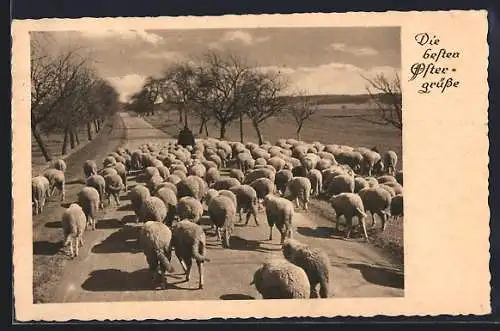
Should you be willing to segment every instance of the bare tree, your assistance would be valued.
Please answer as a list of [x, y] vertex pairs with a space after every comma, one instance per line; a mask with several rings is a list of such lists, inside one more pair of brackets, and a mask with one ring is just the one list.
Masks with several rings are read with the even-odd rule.
[[402, 103], [401, 84], [399, 75], [396, 73], [393, 79], [388, 78], [383, 74], [378, 74], [372, 78], [362, 76], [368, 83], [367, 90], [370, 96], [371, 101], [377, 109], [379, 117], [379, 121], [371, 121], [377, 124], [387, 125], [391, 125], [402, 131]]
[[297, 133], [297, 139], [301, 140], [301, 131], [306, 121], [310, 120], [312, 116], [316, 113], [317, 109], [317, 105], [314, 101], [311, 96], [304, 91], [299, 91], [294, 97], [293, 95], [293, 100], [290, 106], [290, 113], [297, 126], [296, 135]]

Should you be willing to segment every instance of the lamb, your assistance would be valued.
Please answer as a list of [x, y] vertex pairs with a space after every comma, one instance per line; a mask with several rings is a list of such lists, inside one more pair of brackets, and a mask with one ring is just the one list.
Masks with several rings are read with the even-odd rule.
[[155, 196], [151, 196], [145, 200], [142, 204], [140, 209], [138, 221], [143, 222], [150, 221], [163, 222], [166, 220], [167, 212], [167, 208], [163, 200]]
[[172, 239], [172, 232], [166, 225], [160, 222], [151, 221], [147, 221], [141, 229], [139, 233], [139, 242], [148, 264], [150, 270], [153, 274], [152, 280], [154, 284], [160, 272], [161, 274], [161, 288], [165, 289], [167, 285], [167, 278], [166, 276], [167, 272], [173, 272], [175, 268], [171, 265]]
[[[294, 264], [302, 268], [306, 272], [310, 285], [311, 294], [310, 297], [315, 298], [319, 297], [324, 298], [328, 298], [330, 294], [330, 260], [327, 254], [322, 250], [317, 248], [313, 248], [294, 239], [288, 239], [283, 242], [282, 251], [285, 259]], [[320, 288], [318, 296], [317, 287], [318, 283]]]
[[372, 215], [372, 226], [376, 225], [375, 224], [375, 215], [377, 215], [381, 218], [382, 222], [382, 231], [385, 231], [386, 221], [389, 215], [389, 210], [392, 198], [389, 192], [385, 190], [379, 186], [371, 188], [366, 188], [358, 192], [358, 194], [363, 202], [366, 211], [369, 211]]
[[106, 188], [106, 184], [104, 178], [100, 175], [95, 174], [87, 178], [86, 184], [87, 186], [95, 188], [98, 192], [100, 197], [100, 204], [99, 208], [104, 209], [104, 203]]
[[116, 173], [121, 177], [123, 185], [124, 185], [124, 190], [127, 191], [127, 172], [126, 168], [124, 164], [120, 162], [118, 162], [114, 165], [114, 169], [118, 172]]
[[395, 221], [396, 220], [397, 220], [399, 216], [403, 216], [404, 214], [403, 201], [403, 194], [399, 194], [397, 195], [391, 199], [390, 210], [391, 215]]
[[257, 218], [257, 204], [258, 204], [256, 191], [252, 187], [248, 185], [238, 185], [230, 188], [230, 190], [236, 195], [237, 201], [237, 206], [236, 208], [239, 215], [240, 223], [242, 220], [242, 211], [244, 210], [246, 213], [246, 220], [245, 225], [248, 225], [249, 220], [251, 215], [253, 214], [256, 226], [260, 225], [259, 224]]
[[78, 195], [78, 203], [86, 215], [87, 225], [91, 230], [96, 230], [96, 218], [100, 203], [100, 197], [99, 193], [95, 188], [86, 186], [80, 191]]
[[345, 234], [345, 239], [349, 239], [353, 227], [352, 218], [357, 217], [359, 222], [362, 226], [365, 240], [368, 240], [368, 236], [366, 228], [366, 224], [365, 219], [367, 216], [364, 210], [363, 202], [359, 195], [354, 193], [346, 192], [331, 197], [330, 203], [336, 214], [336, 229], [338, 232], [340, 223], [339, 221], [342, 214], [345, 218], [348, 226], [348, 231], [346, 235]]
[[63, 246], [70, 245], [70, 258], [77, 257], [79, 254], [79, 247], [83, 246], [83, 234], [85, 230], [86, 226], [86, 217], [84, 212], [80, 206], [76, 203], [72, 203], [64, 212], [62, 216], [62, 227], [64, 238], [64, 242]]
[[62, 159], [57, 159], [53, 161], [52, 162], [50, 168], [51, 166], [51, 168], [59, 170], [63, 172], [64, 174], [65, 170], [66, 172], [67, 166], [64, 160]]
[[199, 225], [188, 220], [183, 220], [175, 223], [172, 227], [172, 246], [179, 261], [186, 275], [186, 281], [189, 281], [192, 264], [192, 260], [194, 259], [198, 267], [199, 277], [199, 283], [198, 288], [201, 289], [204, 287], [204, 272], [203, 263], [211, 260], [205, 256], [206, 252], [206, 236], [203, 228]]
[[223, 177], [217, 181], [210, 187], [216, 190], [228, 189], [233, 186], [240, 185], [240, 182], [235, 178], [227, 177]]
[[254, 285], [258, 292], [262, 295], [263, 299], [304, 299], [309, 298], [311, 290], [308, 278], [306, 272], [301, 268], [291, 263], [284, 259], [273, 259], [263, 264], [254, 274], [253, 280], [249, 285]]
[[391, 175], [394, 175], [398, 159], [397, 153], [389, 149], [384, 155], [384, 162], [387, 173]]
[[148, 188], [142, 185], [137, 185], [129, 192], [131, 203], [132, 208], [137, 217], [136, 223], [137, 221], [138, 223], [142, 205], [150, 196], [151, 198], [150, 190], [149, 192]]
[[293, 177], [288, 184], [286, 190], [285, 197], [293, 202], [295, 199], [296, 207], [299, 208], [299, 200], [302, 204], [304, 210], [308, 211], [308, 204], [310, 200], [311, 184], [310, 180], [306, 177]]
[[97, 175], [98, 171], [97, 165], [95, 161], [93, 160], [86, 160], [84, 163], [83, 167], [84, 177], [86, 179], [91, 176], [93, 175]]
[[165, 188], [158, 189], [155, 194], [155, 196], [161, 199], [165, 205], [167, 210], [165, 219], [165, 223], [169, 226], [171, 226], [174, 220], [175, 214], [176, 213], [177, 199], [176, 193], [169, 188], [167, 187], [163, 187]]
[[342, 193], [353, 193], [355, 188], [355, 182], [353, 177], [349, 175], [338, 175], [331, 179], [326, 190], [328, 195], [331, 196], [336, 195]]
[[[236, 206], [233, 201], [228, 196], [219, 195], [210, 200], [208, 207], [208, 214], [211, 220], [216, 228], [217, 239], [222, 241], [222, 246], [225, 248], [229, 248], [230, 244], [230, 239], [232, 232], [234, 224], [236, 212]], [[221, 237], [221, 227], [223, 233]]]
[[276, 188], [280, 195], [282, 195], [285, 193], [288, 182], [293, 178], [293, 174], [291, 170], [285, 169], [278, 171], [275, 176], [275, 182]]
[[294, 214], [294, 207], [292, 202], [284, 198], [283, 198], [269, 194], [264, 198], [264, 204], [266, 212], [267, 221], [270, 228], [270, 232], [269, 239], [271, 242], [272, 238], [273, 225], [276, 225], [281, 235], [281, 239], [280, 243], [282, 244], [285, 239], [293, 237], [292, 221]]
[[56, 169], [48, 169], [44, 171], [43, 176], [47, 178], [50, 184], [49, 191], [49, 195], [47, 196], [51, 196], [53, 195], [56, 188], [61, 192], [61, 201], [65, 201], [65, 176], [63, 171]]
[[49, 192], [50, 184], [47, 178], [43, 176], [37, 176], [32, 179], [32, 203], [33, 201], [35, 211], [34, 212], [35, 215], [41, 214], [45, 205], [46, 199]]
[[203, 215], [203, 206], [200, 201], [190, 196], [186, 196], [179, 199], [177, 204], [176, 211], [177, 215], [181, 220], [188, 219], [193, 222], [197, 224]]
[[118, 206], [120, 206], [120, 193], [123, 188], [123, 183], [121, 177], [117, 174], [112, 174], [104, 177], [104, 178], [106, 185], [106, 193], [108, 196], [108, 204], [111, 205], [111, 196], [115, 199], [117, 207]]

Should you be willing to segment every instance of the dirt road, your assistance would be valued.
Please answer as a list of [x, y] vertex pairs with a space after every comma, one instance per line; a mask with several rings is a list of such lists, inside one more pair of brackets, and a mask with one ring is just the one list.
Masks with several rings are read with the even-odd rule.
[[[272, 242], [268, 241], [269, 230], [264, 213], [258, 214], [259, 226], [255, 226], [252, 218], [248, 226], [237, 224], [231, 244], [232, 249], [222, 249], [205, 219], [201, 221], [207, 231], [208, 249], [207, 256], [212, 260], [205, 265], [205, 289], [197, 290], [198, 270], [193, 268], [190, 282], [184, 282], [181, 266], [174, 256], [173, 261], [176, 272], [169, 277], [169, 288], [163, 291], [152, 288], [145, 257], [140, 251], [136, 240], [138, 228], [133, 213], [128, 207], [129, 200], [124, 194], [122, 207], [109, 209], [99, 217], [96, 232], [85, 232], [85, 243], [78, 258], [66, 262], [62, 278], [57, 288], [53, 302], [87, 302], [177, 300], [224, 299], [260, 299], [260, 295], [250, 283], [256, 269], [267, 259], [272, 256], [281, 256], [278, 230], [274, 230]], [[333, 223], [317, 215], [297, 210], [294, 223], [297, 230], [295, 236], [299, 240], [308, 244], [322, 248], [327, 251], [332, 262], [333, 277], [332, 286], [335, 297], [383, 297], [403, 295], [403, 277], [397, 266], [377, 248], [367, 243], [341, 240], [330, 233]], [[153, 128], [143, 120], [120, 112], [125, 130], [126, 145], [130, 147], [146, 142], [165, 141], [166, 137], [164, 133]], [[44, 223], [44, 226], [60, 231], [60, 221]], [[128, 183], [132, 187], [135, 183], [132, 177]]]

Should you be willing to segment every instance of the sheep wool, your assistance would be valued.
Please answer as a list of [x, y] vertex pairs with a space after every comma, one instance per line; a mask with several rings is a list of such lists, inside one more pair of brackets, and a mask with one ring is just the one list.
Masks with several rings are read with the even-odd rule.
[[98, 171], [97, 165], [95, 161], [93, 160], [86, 160], [84, 163], [83, 167], [84, 177], [86, 179], [91, 176], [93, 175], [97, 175]]
[[83, 246], [83, 234], [85, 230], [86, 226], [86, 217], [84, 212], [80, 206], [76, 203], [72, 203], [64, 212], [62, 216], [62, 227], [64, 238], [64, 247], [69, 245], [70, 249], [70, 257], [77, 257], [79, 254], [79, 247]]
[[367, 217], [361, 197], [357, 194], [353, 193], [340, 193], [340, 194], [332, 196], [330, 200], [330, 203], [336, 214], [336, 230], [339, 230], [340, 221], [340, 217], [343, 216], [345, 217], [348, 227], [348, 231], [345, 238], [348, 239], [352, 230], [353, 226], [352, 218], [357, 217], [359, 221], [363, 228], [363, 233], [367, 241], [368, 239], [368, 235], [366, 229], [366, 225], [365, 218]]
[[120, 193], [123, 188], [123, 184], [122, 179], [118, 174], [111, 174], [104, 177], [104, 178], [106, 185], [106, 192], [108, 195], [108, 203], [111, 204], [111, 197], [113, 197], [115, 201], [117, 206], [120, 206]]
[[176, 213], [177, 199], [176, 193], [169, 188], [165, 187], [158, 189], [157, 192], [156, 191], [155, 196], [161, 199], [165, 205], [167, 210], [165, 221], [167, 225], [171, 226], [174, 220], [175, 214]]
[[232, 192], [236, 195], [237, 203], [237, 212], [239, 215], [240, 223], [242, 220], [242, 211], [246, 211], [246, 220], [245, 225], [248, 225], [249, 220], [251, 215], [253, 214], [256, 226], [260, 225], [259, 224], [257, 218], [257, 204], [258, 204], [256, 191], [249, 185], [236, 185], [238, 186], [231, 187], [230, 190]]
[[137, 223], [139, 220], [140, 212], [142, 205], [151, 195], [149, 189], [142, 185], [137, 185], [129, 192], [131, 203], [132, 209], [133, 209], [137, 217]]
[[210, 187], [216, 190], [228, 189], [233, 186], [240, 185], [240, 183], [236, 178], [228, 177], [223, 177], [217, 181]]
[[[313, 298], [319, 297], [324, 298], [328, 298], [330, 294], [330, 261], [328, 255], [320, 249], [310, 247], [293, 239], [288, 239], [283, 242], [282, 251], [285, 259], [294, 264], [302, 268], [306, 273], [309, 280], [311, 293], [310, 297]], [[320, 288], [318, 293], [317, 289], [318, 283]]]
[[288, 183], [285, 195], [287, 199], [291, 200], [296, 202], [296, 207], [298, 208], [300, 207], [299, 200], [302, 204], [304, 210], [308, 211], [308, 205], [310, 198], [310, 193], [312, 188], [310, 180], [306, 177], [295, 177]]
[[51, 168], [53, 168], [59, 170], [63, 172], [65, 172], [67, 168], [67, 166], [64, 160], [62, 159], [55, 159], [51, 164]]
[[276, 188], [279, 194], [281, 194], [281, 195], [285, 193], [288, 182], [293, 178], [293, 174], [291, 170], [285, 169], [278, 171], [275, 176], [275, 182]]
[[45, 205], [46, 199], [49, 192], [50, 184], [47, 178], [43, 176], [38, 176], [33, 178], [32, 179], [32, 200], [34, 207], [34, 214], [36, 215], [42, 212]]
[[163, 200], [155, 196], [151, 196], [145, 200], [142, 204], [140, 211], [140, 215], [139, 220], [141, 222], [153, 221], [160, 222], [164, 222], [166, 218], [167, 214], [167, 208]]
[[269, 240], [271, 241], [272, 239], [273, 226], [276, 225], [281, 235], [280, 243], [282, 244], [286, 238], [292, 238], [293, 234], [292, 224], [292, 220], [294, 215], [294, 207], [292, 202], [284, 198], [283, 198], [269, 194], [264, 199], [264, 204], [266, 212], [267, 220], [270, 230]]
[[390, 193], [379, 185], [375, 187], [371, 188], [366, 188], [360, 191], [358, 194], [363, 202], [364, 208], [372, 214], [372, 227], [375, 223], [375, 215], [377, 215], [381, 218], [382, 224], [382, 229], [385, 230], [386, 221], [389, 215], [389, 210], [391, 202], [392, 197]]
[[320, 170], [316, 169], [311, 169], [308, 174], [307, 177], [309, 180], [311, 184], [311, 193], [314, 197], [318, 197], [319, 195], [322, 191], [322, 174]]
[[204, 287], [204, 262], [208, 262], [211, 260], [205, 256], [206, 252], [206, 236], [203, 228], [199, 225], [188, 220], [182, 220], [175, 223], [172, 227], [172, 246], [179, 261], [186, 275], [186, 281], [189, 281], [193, 258], [195, 260], [198, 268], [199, 278], [198, 288], [201, 289]]
[[56, 169], [50, 168], [52, 169], [46, 169], [43, 174], [48, 180], [50, 185], [49, 190], [49, 195], [47, 196], [53, 196], [55, 190], [58, 189], [61, 194], [61, 201], [65, 201], [65, 175], [63, 171]]
[[179, 198], [176, 209], [177, 216], [182, 220], [184, 219], [188, 219], [196, 224], [200, 220], [203, 214], [203, 206], [200, 201], [190, 196], [185, 196], [187, 197]]
[[159, 272], [161, 275], [161, 288], [166, 288], [167, 284], [167, 278], [166, 276], [167, 272], [173, 272], [174, 268], [171, 264], [171, 257], [172, 247], [171, 243], [172, 237], [172, 232], [166, 225], [160, 222], [149, 221], [144, 224], [139, 233], [139, 242], [148, 264], [150, 272], [153, 272], [153, 283], [157, 279]]
[[84, 212], [86, 216], [87, 222], [87, 226], [92, 230], [96, 230], [96, 220], [97, 212], [99, 208], [100, 204], [100, 199], [99, 192], [95, 188], [87, 186], [87, 187], [82, 188], [78, 195], [78, 203]]
[[86, 184], [87, 186], [95, 188], [98, 192], [100, 197], [100, 208], [103, 209], [104, 204], [103, 204], [105, 197], [106, 188], [106, 184], [104, 178], [100, 175], [95, 174], [87, 178]]
[[[211, 200], [208, 206], [208, 214], [212, 222], [216, 228], [217, 239], [221, 241], [224, 248], [229, 248], [230, 239], [232, 232], [234, 224], [236, 212], [236, 206], [231, 198], [222, 195], [218, 195]], [[221, 228], [222, 230], [222, 237], [221, 234]]]
[[258, 292], [262, 295], [263, 299], [305, 299], [310, 297], [310, 284], [307, 275], [303, 269], [291, 263], [284, 259], [274, 259], [263, 264], [255, 273], [251, 285], [254, 284]]

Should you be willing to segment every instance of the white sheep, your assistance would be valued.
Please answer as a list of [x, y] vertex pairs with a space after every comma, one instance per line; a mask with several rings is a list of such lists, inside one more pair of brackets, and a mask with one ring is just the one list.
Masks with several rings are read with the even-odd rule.
[[326, 190], [328, 195], [331, 196], [336, 195], [342, 193], [353, 193], [355, 188], [355, 181], [353, 177], [349, 175], [338, 175], [331, 179]]
[[50, 184], [49, 192], [49, 196], [53, 196], [54, 192], [57, 188], [61, 194], [61, 201], [65, 201], [65, 175], [63, 171], [56, 169], [50, 168], [52, 169], [46, 169], [43, 174], [48, 180]]
[[104, 202], [106, 190], [106, 184], [104, 178], [100, 175], [95, 174], [87, 178], [86, 183], [87, 186], [95, 188], [99, 193], [100, 199], [100, 204], [99, 208], [104, 209]]
[[88, 186], [83, 188], [78, 194], [78, 203], [84, 212], [86, 216], [87, 222], [87, 227], [92, 230], [96, 230], [96, 220], [97, 212], [99, 208], [100, 204], [100, 197], [99, 192], [94, 188]]
[[152, 221], [147, 221], [141, 229], [139, 233], [139, 243], [146, 258], [150, 270], [153, 274], [153, 282], [154, 284], [160, 272], [161, 276], [161, 288], [164, 289], [167, 285], [167, 280], [166, 273], [175, 271], [170, 261], [171, 261], [172, 243], [171, 244], [172, 236], [172, 232], [166, 225], [160, 222]]
[[265, 178], [269, 179], [273, 184], [275, 180], [275, 171], [272, 170], [268, 168], [259, 168], [254, 170], [253, 170], [246, 175], [243, 184], [249, 184], [260, 178]]
[[213, 168], [208, 168], [205, 174], [205, 180], [208, 186], [210, 186], [218, 180], [219, 180], [221, 176], [219, 170], [216, 168], [215, 168], [211, 167]]
[[228, 177], [222, 177], [210, 187], [216, 190], [228, 189], [233, 186], [240, 185], [240, 183], [236, 178]]
[[285, 193], [288, 182], [293, 178], [293, 174], [291, 170], [285, 169], [282, 170], [277, 172], [275, 176], [275, 183], [277, 191], [281, 196]]
[[310, 200], [311, 184], [310, 180], [306, 177], [293, 177], [289, 182], [285, 193], [285, 197], [290, 200], [295, 202], [297, 208], [300, 208], [299, 200], [301, 202], [304, 209], [306, 212], [308, 209], [308, 204]]
[[[224, 248], [229, 248], [230, 244], [230, 239], [235, 221], [236, 211], [236, 206], [231, 198], [223, 195], [219, 195], [213, 198], [212, 198], [208, 207], [208, 214], [212, 222], [216, 228], [217, 239], [221, 241]], [[222, 237], [221, 234], [221, 228], [222, 230]]]
[[177, 199], [176, 193], [168, 187], [165, 187], [158, 189], [155, 194], [155, 196], [161, 199], [165, 205], [167, 210], [165, 221], [166, 224], [170, 226], [172, 225], [176, 213]]
[[388, 174], [393, 175], [395, 174], [395, 171], [398, 159], [397, 153], [391, 150], [388, 150], [384, 155], [384, 160], [385, 168]]
[[249, 184], [256, 191], [258, 200], [259, 200], [259, 208], [261, 205], [261, 201], [269, 194], [275, 193], [275, 189], [274, 182], [267, 178], [259, 178]]
[[244, 181], [245, 176], [242, 170], [238, 169], [230, 169], [229, 176], [230, 177], [237, 179], [240, 183]]
[[166, 218], [167, 214], [167, 208], [163, 200], [155, 196], [151, 196], [142, 203], [141, 208], [139, 214], [139, 222], [145, 222], [149, 221], [164, 222]]
[[99, 171], [99, 174], [104, 177], [106, 177], [108, 175], [118, 175], [118, 172], [111, 166], [109, 167], [103, 168], [103, 169]]
[[312, 187], [311, 192], [311, 193], [314, 197], [318, 197], [319, 195], [322, 191], [323, 180], [321, 171], [317, 169], [311, 169], [308, 174], [307, 177], [310, 181]]
[[64, 238], [64, 246], [70, 245], [70, 257], [77, 257], [79, 254], [79, 247], [83, 246], [83, 234], [86, 228], [86, 217], [84, 212], [80, 206], [76, 203], [72, 203], [64, 212], [62, 216], [62, 227]]
[[62, 159], [57, 159], [53, 161], [52, 160], [50, 167], [51, 168], [55, 169], [60, 170], [63, 172], [66, 172], [67, 166], [64, 160]]
[[256, 226], [260, 225], [259, 224], [257, 218], [257, 210], [258, 200], [256, 191], [252, 187], [248, 185], [238, 185], [230, 188], [230, 190], [236, 195], [237, 201], [237, 212], [239, 215], [240, 223], [242, 220], [242, 211], [246, 211], [246, 220], [245, 225], [248, 225], [249, 220], [251, 215], [253, 214]]
[[363, 202], [364, 207], [365, 211], [369, 211], [372, 215], [372, 226], [376, 225], [375, 224], [375, 215], [377, 215], [381, 218], [382, 224], [382, 230], [385, 231], [386, 222], [389, 215], [389, 210], [392, 198], [390, 193], [379, 185], [379, 186], [364, 189], [359, 191], [358, 194]]
[[198, 267], [199, 279], [199, 289], [204, 288], [204, 272], [203, 263], [211, 260], [205, 256], [206, 252], [206, 236], [203, 228], [199, 225], [188, 220], [183, 220], [175, 223], [172, 227], [172, 246], [179, 261], [186, 275], [186, 281], [189, 281], [192, 264], [192, 260], [194, 259]]
[[303, 269], [291, 263], [284, 259], [274, 259], [265, 263], [254, 273], [253, 280], [249, 285], [254, 285], [258, 292], [262, 295], [263, 299], [305, 299], [310, 297], [310, 285], [307, 275]]
[[268, 224], [270, 228], [270, 232], [269, 239], [271, 242], [272, 238], [273, 226], [276, 225], [281, 235], [280, 243], [282, 244], [286, 238], [293, 238], [293, 233], [292, 222], [294, 214], [294, 207], [292, 202], [284, 198], [279, 197], [271, 194], [268, 194], [264, 199], [264, 203], [266, 214]]
[[106, 185], [106, 193], [108, 197], [108, 205], [111, 205], [111, 197], [113, 197], [115, 201], [117, 206], [120, 206], [120, 192], [122, 191], [123, 187], [123, 183], [121, 177], [117, 174], [111, 174], [104, 177], [104, 178]]
[[189, 196], [185, 196], [185, 197], [178, 199], [176, 210], [177, 215], [181, 220], [188, 219], [196, 224], [200, 220], [203, 215], [203, 206], [200, 201], [194, 198]]
[[127, 191], [128, 188], [127, 183], [127, 172], [126, 168], [124, 164], [120, 162], [118, 162], [113, 166], [117, 173], [122, 179], [122, 182], [124, 186], [124, 190]]
[[34, 214], [36, 215], [42, 213], [48, 194], [49, 194], [50, 184], [47, 178], [43, 176], [37, 176], [32, 179], [32, 200], [34, 207]]
[[139, 220], [141, 208], [143, 203], [151, 196], [150, 192], [147, 187], [146, 187], [142, 185], [136, 185], [130, 192], [129, 194], [132, 208], [137, 217], [136, 222], [140, 221]]
[[96, 162], [93, 160], [86, 160], [84, 163], [83, 167], [84, 177], [86, 179], [91, 176], [93, 175], [97, 175], [98, 173], [98, 168]]
[[357, 217], [359, 222], [362, 226], [365, 240], [368, 240], [368, 236], [366, 228], [366, 224], [365, 219], [367, 216], [365, 212], [363, 202], [359, 195], [354, 193], [349, 193], [341, 193], [337, 195], [331, 196], [330, 203], [336, 214], [336, 230], [339, 230], [340, 218], [343, 215], [345, 218], [348, 226], [348, 230], [345, 238], [349, 239], [353, 226], [352, 218]]

